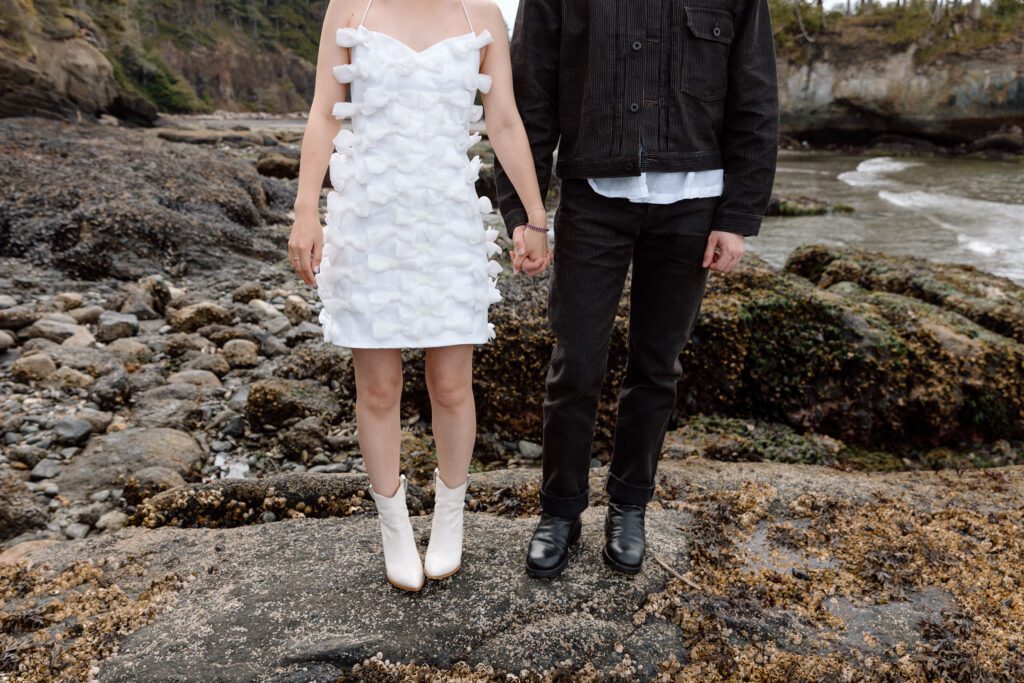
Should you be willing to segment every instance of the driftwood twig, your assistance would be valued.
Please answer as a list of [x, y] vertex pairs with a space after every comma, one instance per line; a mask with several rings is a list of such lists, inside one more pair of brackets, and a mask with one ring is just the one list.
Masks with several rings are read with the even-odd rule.
[[669, 573], [685, 583], [694, 590], [703, 591], [703, 588], [697, 583], [687, 576], [680, 573], [667, 562], [664, 558], [657, 554], [654, 554], [653, 557], [658, 564]]

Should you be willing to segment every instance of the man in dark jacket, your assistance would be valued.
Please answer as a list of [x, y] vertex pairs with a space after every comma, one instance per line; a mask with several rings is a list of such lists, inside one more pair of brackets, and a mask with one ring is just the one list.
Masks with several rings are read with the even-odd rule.
[[[611, 567], [627, 573], [639, 572], [645, 551], [644, 510], [654, 491], [654, 477], [681, 370], [678, 357], [691, 332], [699, 310], [709, 270], [729, 272], [743, 255], [744, 237], [758, 234], [774, 181], [778, 139], [778, 93], [772, 32], [767, 0], [521, 0], [511, 42], [517, 104], [531, 144], [543, 195], [548, 191], [555, 148], [562, 193], [554, 221], [555, 242], [549, 314], [556, 341], [546, 382], [543, 434], [542, 516], [529, 545], [525, 566], [532, 576], [549, 577], [560, 574], [580, 533], [580, 516], [588, 502], [588, 477], [597, 408], [617, 306], [631, 265], [629, 359], [620, 393], [607, 491], [609, 496], [603, 557]], [[537, 271], [523, 237], [526, 214], [501, 166], [496, 167], [500, 210], [514, 245], [515, 270]]]

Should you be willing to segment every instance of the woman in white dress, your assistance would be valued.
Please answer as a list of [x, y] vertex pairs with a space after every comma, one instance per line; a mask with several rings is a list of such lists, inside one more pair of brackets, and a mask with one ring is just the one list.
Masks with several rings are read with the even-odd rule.
[[[487, 307], [501, 298], [494, 284], [501, 267], [490, 258], [499, 252], [496, 230], [485, 230], [481, 215], [492, 210], [487, 198], [477, 198], [474, 185], [480, 166], [480, 158], [468, 159], [467, 151], [479, 138], [469, 128], [486, 111], [487, 133], [495, 152], [528, 210], [529, 226], [516, 232], [522, 270], [537, 275], [548, 266], [546, 219], [528, 140], [514, 101], [507, 31], [499, 8], [490, 0], [330, 0], [319, 48], [315, 93], [302, 145], [300, 177], [288, 255], [304, 282], [317, 288], [324, 306], [320, 318], [326, 342], [352, 348], [356, 386], [356, 415], [359, 441], [381, 525], [386, 577], [399, 589], [417, 591], [427, 578], [443, 579], [461, 568], [463, 506], [476, 429], [472, 384], [472, 348], [493, 338]], [[421, 561], [407, 513], [405, 478], [399, 467], [402, 348], [426, 348], [426, 373], [438, 461], [434, 515], [426, 557]], [[334, 189], [328, 197], [325, 227], [319, 219], [319, 190], [328, 168]], [[482, 93], [483, 109], [474, 103], [477, 91]]]

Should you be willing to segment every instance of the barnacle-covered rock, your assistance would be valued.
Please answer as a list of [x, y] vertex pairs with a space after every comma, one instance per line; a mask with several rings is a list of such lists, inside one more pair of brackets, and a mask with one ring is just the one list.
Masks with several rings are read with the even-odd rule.
[[[218, 269], [229, 263], [243, 272], [257, 261], [277, 257], [284, 252], [286, 236], [267, 225], [281, 219], [276, 200], [266, 189], [281, 181], [261, 177], [248, 161], [226, 158], [219, 150], [194, 147], [182, 152], [180, 146], [131, 129], [88, 126], [78, 127], [40, 120], [0, 120], [0, 136], [6, 143], [0, 151], [0, 186], [5, 187], [0, 209], [4, 217], [0, 256], [12, 256], [55, 267], [76, 277], [134, 279], [161, 272], [178, 275], [190, 269]], [[15, 327], [1, 316], [0, 327]]]
[[[820, 467], [772, 463], [725, 463], [692, 458], [662, 462], [647, 519], [648, 552], [641, 571], [631, 578], [601, 568], [604, 468], [591, 471], [592, 506], [583, 513], [582, 541], [556, 585], [529, 579], [522, 570], [522, 555], [535, 524], [536, 470], [471, 474], [463, 569], [448, 582], [427, 585], [420, 599], [390, 588], [385, 582], [379, 528], [362, 476], [303, 474], [189, 485], [149, 499], [138, 508], [138, 525], [72, 542], [21, 548], [19, 564], [0, 564], [0, 608], [5, 616], [8, 657], [47, 681], [54, 633], [61, 637], [60, 664], [85, 673], [77, 658], [86, 659], [102, 682], [204, 678], [214, 669], [221, 680], [508, 680], [645, 680], [658, 671], [676, 680], [928, 680], [941, 677], [1014, 680], [1022, 660], [1021, 541], [1022, 467], [950, 475], [927, 472], [864, 475]], [[145, 629], [123, 618], [122, 607], [163, 595], [152, 584], [169, 575], [185, 577], [169, 610], [156, 609], [164, 600], [149, 602]], [[430, 534], [429, 492], [411, 488], [412, 525], [419, 541]], [[345, 629], [324, 631], [324, 624], [345, 624]], [[103, 615], [117, 614], [116, 629]], [[88, 608], [101, 597], [102, 611]]]
[[24, 532], [34, 530], [46, 525], [48, 518], [45, 506], [27, 488], [24, 482], [8, 469], [4, 468], [0, 470], [0, 542], [5, 541]]
[[[133, 523], [152, 528], [163, 526], [192, 527], [228, 527], [269, 522], [282, 519], [310, 517], [345, 517], [375, 510], [372, 498], [366, 493], [368, 481], [365, 475], [312, 473], [294, 473], [254, 479], [224, 479], [202, 484], [192, 484], [168, 490], [143, 501], [132, 519]], [[422, 512], [432, 501], [418, 485], [409, 484], [407, 504], [413, 514]]]
[[254, 382], [249, 389], [246, 410], [247, 417], [252, 425], [257, 426], [267, 425], [276, 427], [293, 418], [317, 416], [329, 421], [335, 420], [338, 416], [340, 408], [337, 400], [328, 388], [315, 381], [273, 378]]
[[992, 275], [971, 266], [959, 264], [940, 264], [919, 258], [903, 257], [830, 246], [811, 245], [797, 248], [786, 262], [786, 270], [802, 276], [826, 289], [842, 282], [853, 282], [868, 290], [894, 293], [921, 300], [964, 315], [982, 327], [1024, 344], [1024, 288], [1007, 278]]
[[[977, 324], [957, 311], [965, 297], [950, 297], [945, 304], [932, 304], [912, 296], [851, 286], [822, 289], [802, 277], [778, 271], [749, 255], [742, 266], [728, 276], [712, 275], [692, 339], [681, 356], [683, 375], [679, 386], [678, 409], [682, 414], [705, 413], [755, 417], [834, 436], [852, 445], [925, 446], [1024, 436], [1024, 344]], [[497, 329], [496, 339], [476, 355], [476, 380], [480, 424], [510, 440], [540, 438], [544, 380], [553, 341], [546, 315], [547, 280], [516, 277], [502, 281], [504, 300], [492, 308], [491, 318]], [[612, 334], [608, 375], [602, 391], [598, 420], [598, 451], [608, 448], [618, 390], [626, 360], [628, 305], [624, 297]], [[1007, 301], [1019, 300], [1021, 288], [1000, 279]], [[939, 264], [935, 273], [950, 272]]]

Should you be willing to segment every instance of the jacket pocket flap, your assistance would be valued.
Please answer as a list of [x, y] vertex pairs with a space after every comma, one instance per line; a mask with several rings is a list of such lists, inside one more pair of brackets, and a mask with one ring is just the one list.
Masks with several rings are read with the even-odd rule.
[[704, 8], [684, 7], [687, 19], [687, 26], [696, 37], [720, 42], [728, 44], [733, 41], [733, 26], [731, 13], [723, 10]]

